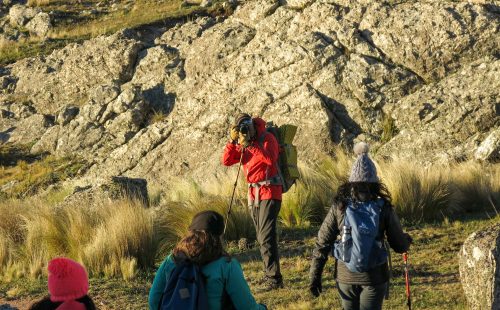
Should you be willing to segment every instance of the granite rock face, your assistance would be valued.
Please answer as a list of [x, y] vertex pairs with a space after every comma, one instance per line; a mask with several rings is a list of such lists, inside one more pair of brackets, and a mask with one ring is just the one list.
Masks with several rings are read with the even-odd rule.
[[500, 308], [500, 223], [484, 230], [473, 233], [465, 241], [459, 254], [460, 270], [460, 277], [470, 310], [494, 310]]
[[[220, 163], [221, 152], [227, 140], [228, 130], [236, 113], [244, 111], [279, 124], [293, 123], [299, 126], [296, 142], [301, 160], [314, 160], [323, 154], [331, 153], [335, 143], [350, 147], [359, 140], [369, 141], [381, 156], [410, 158], [423, 162], [448, 161], [471, 159], [498, 162], [500, 116], [500, 6], [497, 2], [465, 1], [387, 1], [383, 3], [368, 1], [322, 0], [298, 1], [257, 0], [242, 3], [228, 19], [201, 18], [171, 28], [148, 42], [131, 29], [78, 44], [71, 44], [45, 57], [25, 59], [0, 70], [2, 123], [0, 127], [0, 142], [36, 141], [31, 151], [82, 156], [92, 164], [86, 175], [89, 181], [121, 174], [144, 179], [165, 186], [172, 177], [187, 176], [202, 181], [226, 172]], [[36, 137], [17, 125], [32, 115], [43, 115], [53, 120], [53, 124], [40, 126]], [[22, 105], [29, 107], [30, 114], [26, 116], [19, 111]], [[392, 125], [391, 136], [386, 133], [388, 119]]]

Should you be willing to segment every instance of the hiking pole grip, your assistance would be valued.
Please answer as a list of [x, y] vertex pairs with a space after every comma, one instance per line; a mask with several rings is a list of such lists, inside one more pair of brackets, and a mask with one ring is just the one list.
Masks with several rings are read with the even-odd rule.
[[411, 310], [411, 297], [410, 280], [408, 264], [408, 253], [406, 252], [407, 253], [403, 253], [404, 266], [405, 274], [405, 281], [406, 289], [407, 303], [408, 309]]
[[224, 230], [223, 234], [225, 234], [227, 227], [229, 217], [231, 213], [232, 205], [233, 205], [234, 197], [241, 168], [243, 156], [245, 149], [246, 148], [242, 148], [239, 162], [237, 175], [235, 181], [232, 194], [230, 203], [225, 221]]

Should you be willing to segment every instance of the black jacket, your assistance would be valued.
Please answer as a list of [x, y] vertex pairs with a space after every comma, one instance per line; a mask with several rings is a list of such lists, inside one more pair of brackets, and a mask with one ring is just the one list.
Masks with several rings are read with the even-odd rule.
[[[330, 209], [319, 230], [315, 248], [313, 254], [310, 272], [311, 285], [321, 285], [321, 276], [323, 269], [332, 250], [334, 243], [340, 235], [340, 228], [343, 226], [345, 211], [340, 210], [338, 205], [334, 204]], [[408, 250], [411, 240], [407, 234], [403, 232], [400, 222], [390, 203], [386, 202], [382, 208], [380, 216], [379, 233], [376, 239], [383, 241], [386, 236], [391, 248], [398, 253], [403, 253]], [[389, 280], [389, 273], [387, 263], [377, 267], [367, 272], [361, 273], [350, 272], [342, 261], [337, 261], [335, 268], [335, 277], [337, 281], [345, 284], [366, 285], [375, 285], [383, 283]]]

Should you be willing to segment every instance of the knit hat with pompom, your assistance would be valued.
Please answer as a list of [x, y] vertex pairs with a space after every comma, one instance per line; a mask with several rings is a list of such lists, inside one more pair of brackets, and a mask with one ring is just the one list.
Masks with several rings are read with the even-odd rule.
[[369, 145], [364, 142], [360, 142], [354, 146], [354, 152], [358, 157], [354, 163], [352, 169], [351, 174], [349, 178], [349, 182], [359, 182], [378, 183], [379, 179], [377, 175], [377, 171], [375, 165], [368, 155], [369, 149]]
[[64, 302], [78, 299], [87, 295], [89, 286], [87, 273], [84, 267], [80, 264], [70, 259], [61, 257], [62, 258], [56, 258], [50, 261], [48, 265], [48, 287], [51, 301], [56, 302]]

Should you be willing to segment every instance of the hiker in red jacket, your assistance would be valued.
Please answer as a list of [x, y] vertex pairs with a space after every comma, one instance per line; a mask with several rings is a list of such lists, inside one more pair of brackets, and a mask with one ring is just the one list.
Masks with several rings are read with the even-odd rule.
[[237, 165], [241, 159], [244, 172], [249, 185], [248, 194], [248, 201], [256, 231], [265, 270], [265, 274], [260, 283], [265, 284], [265, 288], [271, 290], [283, 287], [283, 280], [280, 272], [278, 248], [276, 230], [278, 215], [281, 207], [282, 193], [282, 187], [277, 168], [279, 151], [279, 145], [273, 134], [267, 133], [265, 120], [258, 118], [253, 118], [249, 115], [243, 113], [238, 115], [235, 122], [230, 131], [230, 140], [225, 147], [222, 161], [225, 166]]

